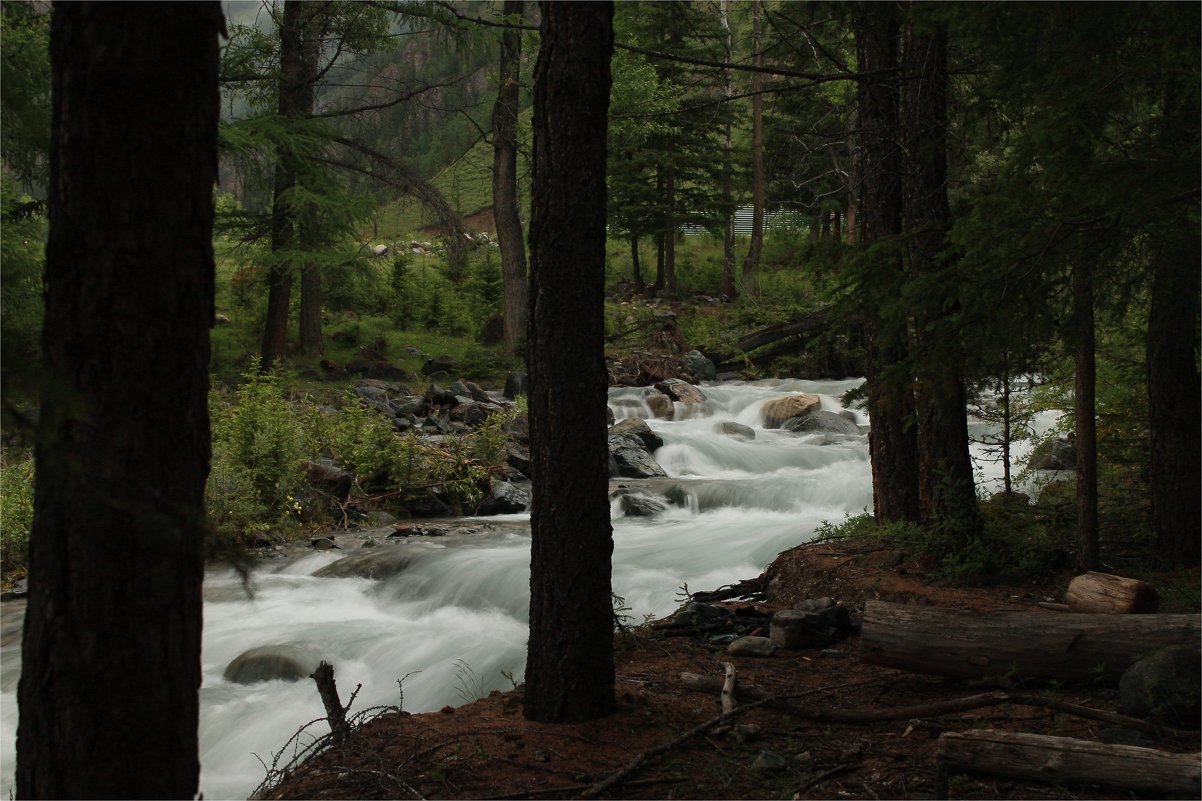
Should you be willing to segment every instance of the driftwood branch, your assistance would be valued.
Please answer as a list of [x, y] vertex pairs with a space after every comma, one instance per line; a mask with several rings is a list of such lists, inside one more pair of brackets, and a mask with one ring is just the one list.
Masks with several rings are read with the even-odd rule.
[[721, 701], [723, 714], [730, 714], [734, 709], [736, 705], [735, 700], [735, 691], [736, 677], [734, 664], [730, 662], [722, 662], [725, 673], [725, 679], [721, 691]]
[[334, 677], [334, 667], [323, 660], [310, 677], [314, 679], [326, 713], [335, 745], [341, 742], [349, 731], [349, 726], [346, 719], [346, 710], [342, 705], [338, 693]]

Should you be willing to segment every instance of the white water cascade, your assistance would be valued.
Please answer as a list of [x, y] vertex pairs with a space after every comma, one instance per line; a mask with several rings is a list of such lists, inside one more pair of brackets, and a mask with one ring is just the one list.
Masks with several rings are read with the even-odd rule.
[[[312, 572], [348, 554], [344, 551], [313, 551], [291, 560], [267, 560], [252, 575], [254, 597], [249, 599], [234, 571], [214, 566], [206, 576], [200, 730], [203, 795], [209, 799], [245, 798], [265, 776], [263, 766], [298, 727], [325, 715], [312, 681], [236, 684], [223, 679], [224, 668], [241, 653], [257, 646], [289, 644], [312, 650], [334, 665], [344, 703], [357, 683], [363, 685], [352, 710], [401, 703], [397, 681], [403, 677], [403, 707], [413, 712], [460, 704], [490, 690], [511, 687], [507, 674], [520, 681], [525, 659], [529, 548], [528, 514], [473, 520], [481, 533], [411, 540], [383, 547], [408, 549], [414, 558], [397, 576], [383, 580], [313, 577]], [[625, 517], [614, 503], [613, 585], [636, 621], [675, 610], [682, 585], [702, 591], [758, 575], [778, 552], [809, 540], [822, 520], [837, 522], [871, 507], [871, 483], [866, 436], [793, 433], [763, 429], [761, 409], [767, 400], [798, 392], [819, 393], [824, 410], [841, 411], [839, 395], [861, 382], [853, 381], [771, 381], [704, 386], [707, 402], [694, 407], [676, 404], [676, 421], [648, 420], [665, 444], [654, 455], [671, 478], [651, 481], [614, 480], [611, 486], [681, 487], [689, 502], [652, 518]], [[11, 634], [23, 604], [7, 603], [3, 611], [3, 672], [0, 684], [0, 791], [7, 793], [13, 782], [19, 647]], [[616, 417], [650, 417], [640, 389], [614, 389], [609, 398]], [[733, 421], [754, 429], [755, 439], [743, 442], [714, 430], [719, 421]], [[984, 479], [991, 482], [1001, 470], [986, 466]], [[858, 410], [857, 423], [868, 424], [867, 416]]]

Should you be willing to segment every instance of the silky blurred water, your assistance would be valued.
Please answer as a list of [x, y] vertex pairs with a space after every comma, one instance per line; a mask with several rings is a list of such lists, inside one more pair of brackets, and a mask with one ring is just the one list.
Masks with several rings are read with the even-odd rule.
[[[300, 726], [325, 716], [311, 681], [234, 684], [223, 679], [224, 668], [243, 651], [263, 645], [288, 644], [307, 648], [333, 664], [343, 701], [361, 684], [353, 709], [401, 703], [412, 712], [459, 704], [522, 679], [527, 634], [529, 526], [526, 514], [487, 519], [483, 532], [384, 546], [409, 549], [414, 558], [400, 574], [385, 580], [313, 577], [313, 572], [347, 554], [336, 551], [314, 552], [290, 561], [267, 562], [252, 575], [253, 599], [232, 570], [213, 567], [206, 577], [201, 702], [201, 789], [207, 799], [245, 798], [265, 776], [263, 766]], [[661, 492], [672, 485], [681, 488], [688, 502], [653, 518], [625, 518], [614, 502], [613, 586], [635, 619], [669, 613], [679, 605], [680, 587], [701, 591], [758, 575], [779, 552], [810, 539], [822, 520], [838, 521], [871, 508], [871, 480], [865, 435], [796, 434], [763, 429], [761, 408], [769, 400], [801, 391], [820, 394], [824, 410], [841, 411], [839, 396], [858, 381], [772, 381], [704, 386], [707, 402], [692, 407], [677, 403], [675, 421], [647, 420], [665, 443], [654, 455], [670, 477], [651, 481], [614, 480], [612, 486]], [[11, 787], [16, 720], [15, 688], [20, 663], [16, 647], [5, 644], [0, 682], [0, 788]], [[611, 390], [610, 401], [616, 417], [650, 417], [641, 388]], [[743, 442], [714, 430], [724, 420], [753, 428], [755, 439]], [[1001, 475], [1000, 465], [979, 463], [981, 480], [992, 487]], [[858, 410], [856, 422], [867, 425], [867, 415]]]

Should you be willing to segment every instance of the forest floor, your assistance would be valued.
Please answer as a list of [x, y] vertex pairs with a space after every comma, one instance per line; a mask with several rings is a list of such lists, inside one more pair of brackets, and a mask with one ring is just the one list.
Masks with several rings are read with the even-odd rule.
[[[697, 728], [721, 714], [720, 696], [686, 689], [680, 678], [682, 671], [722, 677], [721, 661], [733, 662], [739, 682], [798, 699], [807, 706], [844, 710], [882, 710], [970, 696], [998, 686], [926, 676], [860, 663], [856, 635], [826, 652], [785, 650], [766, 658], [727, 656], [718, 645], [643, 628], [616, 638], [618, 712], [600, 720], [572, 725], [542, 725], [522, 718], [522, 688], [493, 694], [457, 708], [421, 714], [383, 714], [357, 727], [346, 742], [292, 769], [261, 794], [267, 798], [451, 798], [538, 799], [586, 797], [646, 799], [707, 798], [784, 798], [915, 799], [935, 796], [935, 746], [941, 732], [986, 728], [1097, 740], [1108, 724], [1042, 708], [1011, 703], [940, 716], [918, 716], [861, 725], [819, 723], [767, 706], [742, 705], [743, 712], [717, 725]], [[954, 587], [932, 580], [921, 564], [906, 562], [878, 543], [841, 541], [799, 546], [781, 555], [774, 566], [778, 580], [764, 608], [788, 608], [801, 599], [828, 596], [861, 610], [872, 599], [987, 612], [1012, 611], [1059, 615], [1036, 604], [1062, 601], [1070, 572], [1025, 586]], [[1092, 786], [1067, 787], [1019, 781], [952, 776], [949, 797], [975, 799], [1130, 798], [1139, 796]], [[1117, 690], [1049, 685], [1023, 688], [1076, 704], [1113, 712], [1118, 708]], [[1165, 750], [1194, 752], [1199, 747], [1196, 739], [1152, 744]], [[620, 780], [598, 792], [600, 782], [634, 765]]]

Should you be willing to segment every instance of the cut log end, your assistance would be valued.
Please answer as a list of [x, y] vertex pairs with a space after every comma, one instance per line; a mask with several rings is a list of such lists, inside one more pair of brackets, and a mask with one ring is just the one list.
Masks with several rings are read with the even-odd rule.
[[1070, 583], [1066, 593], [1066, 604], [1075, 612], [1106, 614], [1152, 614], [1159, 610], [1159, 597], [1154, 589], [1141, 580], [1092, 571], [1076, 577]]

